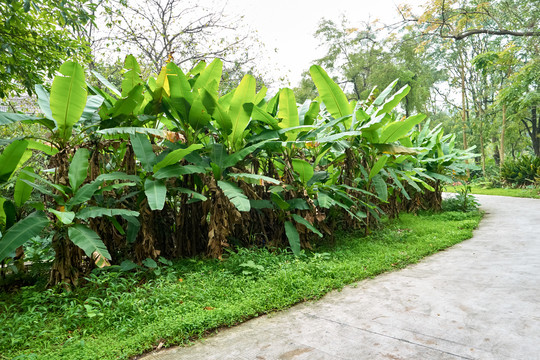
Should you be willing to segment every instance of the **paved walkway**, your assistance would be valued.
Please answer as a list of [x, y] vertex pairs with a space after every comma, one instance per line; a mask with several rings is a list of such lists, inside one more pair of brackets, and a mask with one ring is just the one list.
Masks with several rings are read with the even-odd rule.
[[319, 301], [301, 304], [287, 311], [254, 319], [234, 328], [223, 330], [219, 334], [187, 348], [174, 348], [147, 355], [144, 360], [251, 359], [456, 359], [540, 359], [540, 200], [485, 196], [478, 196], [486, 215], [473, 238], [399, 271], [388, 273], [329, 294]]

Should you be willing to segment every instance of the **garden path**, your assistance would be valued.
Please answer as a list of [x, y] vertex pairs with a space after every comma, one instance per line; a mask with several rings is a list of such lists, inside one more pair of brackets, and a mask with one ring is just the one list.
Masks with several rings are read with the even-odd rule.
[[473, 238], [423, 260], [402, 270], [384, 274], [331, 293], [319, 301], [304, 303], [285, 311], [251, 320], [239, 326], [221, 331], [216, 335], [187, 348], [178, 347], [145, 355], [144, 360], [213, 359], [468, 359], [540, 359], [540, 200], [477, 195], [486, 214]]

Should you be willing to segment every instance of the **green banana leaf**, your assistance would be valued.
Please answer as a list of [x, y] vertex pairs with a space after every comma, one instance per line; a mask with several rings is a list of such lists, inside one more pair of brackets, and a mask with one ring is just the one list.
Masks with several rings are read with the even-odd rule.
[[413, 128], [416, 125], [423, 121], [427, 116], [423, 114], [417, 114], [410, 117], [402, 121], [396, 121], [391, 123], [384, 127], [380, 135], [378, 143], [391, 143], [398, 140], [403, 137], [407, 135]]
[[254, 77], [250, 75], [245, 75], [233, 95], [229, 109], [229, 114], [232, 124], [231, 134], [229, 136], [229, 143], [234, 150], [241, 148], [244, 135], [244, 131], [249, 123], [250, 119], [251, 113], [247, 112], [243, 105], [247, 103], [253, 103], [255, 97], [256, 81]]
[[239, 211], [250, 211], [251, 207], [250, 203], [248, 198], [239, 187], [229, 182], [225, 181], [218, 181], [218, 186]]
[[346, 96], [342, 90], [328, 75], [319, 65], [313, 65], [310, 69], [310, 74], [327, 109], [335, 119], [344, 117], [352, 114], [352, 108], [349, 103]]
[[80, 187], [87, 177], [89, 162], [90, 153], [88, 149], [84, 148], [79, 148], [76, 152], [73, 157], [68, 171], [68, 179], [74, 193]]
[[55, 77], [51, 88], [50, 101], [50, 105], [52, 116], [56, 122], [58, 128], [57, 132], [59, 136], [64, 142], [68, 141], [72, 133], [72, 127], [78, 122], [82, 115], [86, 105], [87, 95], [84, 71], [81, 65], [71, 61], [67, 61], [60, 67], [59, 72], [62, 74]]
[[153, 153], [152, 145], [148, 139], [147, 135], [139, 133], [134, 133], [130, 135], [131, 143], [135, 154], [137, 158], [140, 162], [144, 170], [149, 172], [152, 171], [157, 158], [154, 152]]
[[80, 224], [76, 224], [68, 229], [68, 234], [69, 238], [73, 243], [84, 251], [87, 256], [93, 259], [93, 255], [96, 251], [100, 255], [110, 260], [111, 256], [102, 240], [95, 232], [88, 228], [84, 225]]
[[200, 89], [204, 88], [213, 93], [217, 94], [223, 70], [223, 64], [220, 59], [216, 58], [202, 71], [193, 86], [193, 91], [195, 92]]
[[80, 219], [85, 220], [89, 218], [93, 218], [105, 216], [114, 217], [112, 216], [133, 217], [138, 217], [139, 212], [125, 209], [111, 209], [99, 207], [86, 207], [76, 213], [76, 218]]
[[300, 255], [301, 246], [300, 242], [300, 238], [297, 230], [293, 223], [289, 221], [286, 221], [284, 225], [285, 227], [285, 232], [289, 242], [291, 249], [296, 257]]
[[175, 150], [169, 153], [160, 161], [153, 166], [154, 173], [167, 166], [172, 165], [177, 163], [187, 155], [196, 150], [200, 149], [204, 147], [202, 144], [192, 144], [188, 148]]
[[38, 105], [43, 113], [47, 119], [52, 120], [54, 120], [52, 116], [52, 112], [50, 106], [50, 95], [48, 91], [40, 84], [36, 84], [35, 87], [36, 94], [38, 98], [37, 101]]
[[279, 93], [279, 109], [277, 117], [282, 120], [278, 123], [280, 128], [290, 128], [295, 127], [300, 125], [299, 118], [298, 110], [295, 97], [293, 91], [287, 88], [283, 88]]
[[12, 253], [20, 246], [21, 246], [33, 237], [39, 235], [40, 233], [49, 223], [47, 216], [42, 212], [36, 212], [19, 221], [6, 231], [0, 239], [0, 261], [2, 261]]
[[7, 182], [20, 165], [22, 159], [24, 159], [25, 154], [28, 144], [27, 140], [18, 140], [13, 142], [8, 146], [4, 150], [0, 156], [0, 184]]
[[121, 95], [123, 98], [128, 96], [132, 89], [137, 86], [142, 84], [142, 81], [140, 77], [140, 68], [138, 63], [133, 55], [127, 55], [124, 62], [124, 73], [122, 82], [121, 87], [122, 91]]
[[72, 224], [74, 219], [75, 219], [75, 212], [69, 211], [58, 211], [53, 209], [49, 209], [48, 211], [54, 214], [63, 224], [68, 225]]
[[301, 181], [304, 185], [307, 185], [308, 181], [312, 178], [314, 174], [314, 170], [312, 165], [306, 161], [301, 159], [292, 159], [292, 165], [295, 172], [298, 173]]
[[146, 179], [144, 186], [144, 191], [148, 201], [148, 204], [151, 210], [162, 210], [164, 206], [166, 198], [167, 190], [164, 180], [158, 180]]
[[376, 174], [372, 179], [373, 184], [377, 193], [378, 198], [385, 203], [388, 199], [388, 187], [386, 183], [380, 174]]
[[121, 93], [120, 92], [109, 80], [99, 73], [95, 71], [92, 71], [92, 74], [104, 85], [117, 97], [119, 98], [121, 97]]
[[[25, 182], [23, 180], [31, 181], [33, 178], [27, 174], [23, 172], [21, 172], [18, 177], [14, 189], [14, 196], [13, 196], [16, 207], [21, 207], [30, 197], [33, 188]], [[34, 169], [31, 167], [26, 167], [22, 170], [34, 173]]]
[[371, 169], [369, 175], [368, 180], [374, 179], [373, 178], [374, 176], [378, 174], [388, 161], [389, 157], [385, 156], [381, 156], [376, 162]]

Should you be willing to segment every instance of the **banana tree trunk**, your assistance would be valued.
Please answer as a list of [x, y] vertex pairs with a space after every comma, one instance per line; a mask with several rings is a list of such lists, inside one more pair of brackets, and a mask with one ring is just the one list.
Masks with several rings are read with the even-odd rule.
[[52, 241], [52, 246], [56, 255], [50, 273], [49, 282], [49, 286], [61, 284], [67, 288], [70, 288], [77, 285], [80, 274], [83, 272], [83, 253], [81, 249], [72, 243], [66, 235], [59, 232], [60, 233], [55, 234]]

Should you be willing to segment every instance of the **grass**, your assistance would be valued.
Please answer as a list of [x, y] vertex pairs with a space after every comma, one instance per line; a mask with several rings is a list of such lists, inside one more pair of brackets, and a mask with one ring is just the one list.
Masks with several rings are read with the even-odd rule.
[[[536, 188], [524, 188], [526, 189], [518, 188], [486, 188], [479, 186], [471, 185], [472, 194], [486, 195], [507, 196], [514, 197], [531, 198], [540, 199], [540, 189]], [[461, 186], [447, 186], [446, 191], [450, 192], [457, 193]]]
[[356, 234], [338, 234], [332, 246], [316, 246], [315, 252], [305, 253], [297, 258], [284, 251], [270, 252], [264, 249], [240, 251], [232, 254], [224, 261], [198, 259], [183, 260], [171, 265], [161, 265], [157, 269], [132, 273], [109, 271], [91, 275], [87, 285], [71, 292], [56, 289], [42, 290], [37, 285], [24, 288], [15, 293], [0, 293], [0, 359], [126, 359], [151, 350], [160, 345], [168, 346], [187, 343], [208, 334], [217, 328], [232, 326], [253, 317], [283, 309], [310, 299], [318, 299], [331, 290], [385, 272], [401, 268], [420, 259], [471, 237], [481, 218], [481, 213], [446, 212], [438, 214], [402, 214], [400, 219], [388, 222], [384, 228], [367, 237]]

